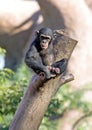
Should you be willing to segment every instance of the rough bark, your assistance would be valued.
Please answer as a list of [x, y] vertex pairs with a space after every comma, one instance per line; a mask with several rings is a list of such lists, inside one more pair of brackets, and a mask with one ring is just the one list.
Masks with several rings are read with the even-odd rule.
[[68, 75], [64, 76], [60, 76], [50, 80], [45, 83], [43, 83], [43, 79], [38, 76], [34, 76], [34, 78], [32, 79], [30, 84], [20, 104], [17, 111], [11, 124], [9, 130], [38, 130], [39, 126], [41, 122], [45, 112], [50, 102], [51, 98], [57, 91], [60, 86], [72, 80], [73, 80], [73, 75]]
[[[55, 1], [57, 0], [37, 0], [41, 8], [42, 14], [44, 18], [44, 23], [46, 26], [50, 26], [53, 28], [58, 27], [60, 28], [65, 27], [70, 36], [77, 39], [79, 41], [77, 46], [73, 54], [72, 55], [69, 66], [69, 70], [72, 71], [75, 76], [75, 80], [72, 83], [73, 86], [79, 86], [79, 87], [87, 83], [92, 82], [92, 68], [91, 70], [92, 62], [92, 37], [92, 13], [91, 11], [84, 0], [63, 0]], [[89, 1], [88, 3], [90, 3], [90, 0]], [[75, 68], [76, 65], [76, 70]], [[63, 20], [63, 24], [62, 22]]]

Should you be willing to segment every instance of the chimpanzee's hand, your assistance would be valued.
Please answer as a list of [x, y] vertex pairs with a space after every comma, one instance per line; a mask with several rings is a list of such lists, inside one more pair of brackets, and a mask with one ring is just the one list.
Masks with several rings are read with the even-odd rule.
[[47, 66], [51, 73], [56, 74], [60, 74], [60, 69], [57, 67]]
[[50, 71], [51, 77], [56, 77], [56, 75], [54, 67], [50, 66], [47, 66], [47, 67]]

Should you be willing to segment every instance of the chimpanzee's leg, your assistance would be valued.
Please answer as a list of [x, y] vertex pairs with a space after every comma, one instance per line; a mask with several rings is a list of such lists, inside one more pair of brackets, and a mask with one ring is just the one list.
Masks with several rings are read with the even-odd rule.
[[51, 70], [51, 74], [57, 74], [55, 75], [60, 74], [64, 72], [65, 72], [66, 68], [67, 68], [68, 60], [67, 59], [63, 59], [57, 62], [52, 65], [53, 68], [59, 68], [59, 71], [61, 72], [57, 73], [58, 72], [54, 69]]

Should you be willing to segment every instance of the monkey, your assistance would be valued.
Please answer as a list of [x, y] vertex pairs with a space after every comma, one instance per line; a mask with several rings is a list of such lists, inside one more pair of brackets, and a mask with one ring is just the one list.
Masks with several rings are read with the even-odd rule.
[[37, 74], [41, 74], [39, 73], [44, 72], [46, 79], [50, 79], [51, 77], [55, 77], [55, 76], [64, 72], [66, 68], [67, 64], [67, 59], [62, 59], [61, 61], [55, 62], [55, 56], [53, 46], [53, 31], [49, 28], [42, 28], [38, 31], [36, 31], [36, 37], [30, 46], [27, 52], [26, 51], [25, 62], [30, 68], [32, 68]]

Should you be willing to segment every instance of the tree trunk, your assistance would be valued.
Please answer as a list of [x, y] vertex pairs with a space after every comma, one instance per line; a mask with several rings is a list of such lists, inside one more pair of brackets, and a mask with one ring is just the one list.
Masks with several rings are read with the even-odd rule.
[[9, 130], [38, 130], [40, 124], [42, 120], [46, 110], [49, 104], [52, 97], [57, 91], [59, 87], [65, 83], [69, 82], [69, 81], [73, 80], [73, 76], [71, 75], [67, 75], [65, 76], [61, 76], [57, 77], [54, 79], [52, 79], [44, 83], [43, 84], [43, 80], [38, 76], [34, 76], [34, 78], [32, 79], [30, 84], [20, 104], [16, 113], [15, 114], [14, 118], [10, 126]]

